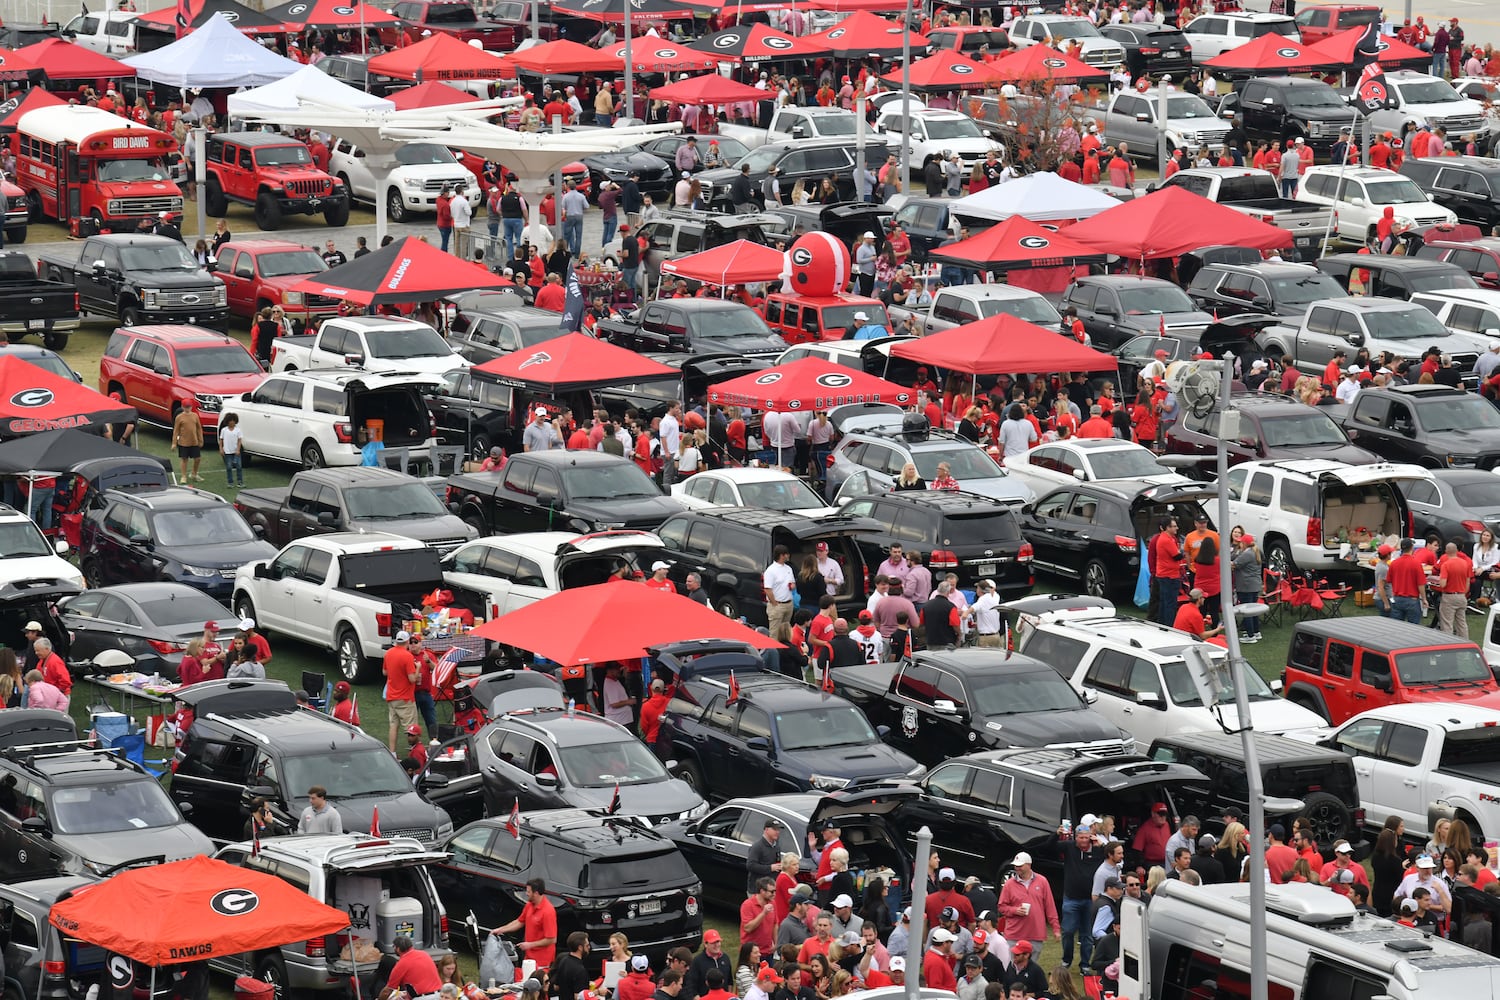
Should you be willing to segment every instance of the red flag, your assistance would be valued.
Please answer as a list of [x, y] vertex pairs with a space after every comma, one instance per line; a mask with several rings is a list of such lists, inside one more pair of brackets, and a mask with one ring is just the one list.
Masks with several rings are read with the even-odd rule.
[[372, 809], [372, 817], [370, 829], [370, 835], [377, 838], [382, 836], [379, 828], [378, 805]]
[[831, 665], [824, 664], [821, 686], [822, 691], [829, 694], [835, 693], [835, 686], [831, 678]]
[[520, 831], [520, 821], [519, 800], [516, 798], [511, 812], [505, 824], [505, 828], [516, 840], [520, 840], [521, 836]]
[[258, 856], [260, 852], [260, 839], [259, 835], [260, 823], [256, 820], [252, 820], [252, 847], [251, 856], [254, 857]]
[[1159, 324], [1158, 328], [1159, 332], [1159, 337], [1165, 337], [1166, 333], [1165, 319], [1164, 314], [1159, 317]]
[[617, 782], [611, 799], [605, 811], [609, 815], [616, 815], [619, 811], [621, 806], [619, 782]]
[[734, 704], [740, 698], [740, 691], [739, 686], [732, 670], [731, 670], [728, 683], [728, 696], [726, 701], [726, 705]]
[[1010, 658], [1014, 650], [1013, 641], [1013, 633], [1008, 622], [1006, 624], [1006, 660]]

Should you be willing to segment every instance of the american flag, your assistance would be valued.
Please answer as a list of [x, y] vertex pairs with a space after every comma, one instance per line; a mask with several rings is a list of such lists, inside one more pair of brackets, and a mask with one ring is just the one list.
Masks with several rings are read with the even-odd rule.
[[451, 685], [456, 678], [458, 665], [469, 656], [469, 651], [459, 646], [453, 646], [443, 653], [434, 672], [433, 681], [434, 686], [439, 689], [445, 689]]

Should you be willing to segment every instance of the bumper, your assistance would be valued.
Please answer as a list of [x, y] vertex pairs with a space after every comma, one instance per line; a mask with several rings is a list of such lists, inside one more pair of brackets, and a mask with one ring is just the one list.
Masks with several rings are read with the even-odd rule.
[[222, 574], [212, 577], [203, 577], [182, 573], [176, 574], [176, 582], [202, 592], [216, 599], [227, 601], [231, 597], [234, 583], [233, 575], [235, 571], [232, 567], [222, 571], [229, 573], [227, 577]]
[[142, 319], [150, 323], [165, 324], [188, 324], [224, 328], [229, 323], [229, 312], [227, 306], [209, 308], [201, 310], [175, 309], [170, 310], [160, 309], [141, 309]]
[[81, 325], [78, 317], [62, 319], [56, 319], [0, 320], [0, 332], [7, 333], [20, 333], [31, 332], [42, 333], [71, 331], [77, 329]]
[[278, 204], [283, 214], [315, 214], [340, 205], [347, 206], [349, 202], [347, 194], [341, 193], [337, 195], [296, 197], [283, 195], [277, 197]]
[[[402, 189], [403, 201], [408, 209], [430, 212], [436, 213], [436, 201], [440, 193], [421, 190]], [[477, 192], [468, 198], [472, 209], [477, 210], [480, 202]]]
[[4, 227], [7, 231], [26, 227], [29, 223], [29, 211], [24, 209], [7, 211], [4, 218]]

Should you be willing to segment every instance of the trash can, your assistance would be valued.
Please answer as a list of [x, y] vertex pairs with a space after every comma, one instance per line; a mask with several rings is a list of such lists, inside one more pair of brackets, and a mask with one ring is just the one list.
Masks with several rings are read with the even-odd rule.
[[274, 1000], [275, 989], [273, 984], [252, 976], [240, 976], [235, 979], [234, 986], [235, 1000]]

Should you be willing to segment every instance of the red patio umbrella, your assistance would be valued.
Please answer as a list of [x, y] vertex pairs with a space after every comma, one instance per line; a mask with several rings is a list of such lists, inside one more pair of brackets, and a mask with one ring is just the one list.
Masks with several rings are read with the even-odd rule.
[[1072, 56], [1045, 45], [1038, 44], [1010, 53], [992, 64], [1000, 79], [1017, 82], [1081, 83], [1091, 81], [1101, 82], [1108, 79], [1107, 70], [1091, 66]]
[[825, 359], [809, 357], [734, 378], [710, 387], [708, 402], [721, 405], [735, 405], [771, 412], [810, 412], [850, 403], [883, 402], [903, 407], [911, 405], [915, 395], [908, 388]]
[[401, 20], [381, 7], [356, 0], [290, 0], [285, 3], [266, 11], [266, 16], [274, 18], [297, 31], [307, 27], [334, 29], [388, 27], [401, 24]]
[[673, 594], [626, 581], [567, 589], [485, 623], [474, 630], [473, 635], [539, 654], [567, 667], [643, 657], [649, 648], [669, 643], [706, 639], [732, 640], [763, 649], [778, 648], [779, 642], [684, 596]]
[[1071, 338], [1007, 314], [1002, 314], [897, 344], [890, 351], [895, 356], [973, 375], [1039, 371], [1110, 371], [1118, 368], [1115, 356], [1084, 346]]
[[73, 937], [154, 968], [204, 960], [204, 956], [256, 952], [341, 931], [350, 926], [349, 914], [321, 902], [277, 877], [200, 855], [185, 860], [124, 870], [103, 881], [80, 887], [50, 909], [49, 923]]
[[[1319, 57], [1322, 65], [1351, 70], [1355, 60], [1355, 50], [1367, 31], [1364, 27], [1354, 27], [1336, 34], [1308, 47], [1310, 53]], [[1380, 35], [1377, 41], [1379, 51], [1375, 61], [1383, 66], [1414, 64], [1431, 65], [1431, 55], [1392, 36]]]
[[137, 75], [134, 68], [72, 42], [56, 38], [50, 38], [16, 50], [19, 55], [40, 67], [50, 80], [97, 78], [132, 78]]
[[475, 101], [481, 99], [471, 93], [454, 88], [442, 82], [428, 81], [387, 95], [398, 110], [444, 106]]
[[750, 282], [774, 280], [780, 276], [786, 266], [785, 253], [748, 240], [738, 240], [731, 243], [676, 259], [663, 261], [661, 267], [663, 273], [716, 285], [730, 285]]
[[88, 387], [52, 374], [16, 357], [0, 356], [0, 436], [17, 437], [37, 432], [69, 428], [99, 429], [103, 424], [135, 419], [135, 409]]
[[290, 290], [342, 299], [367, 305], [411, 303], [428, 301], [474, 289], [508, 287], [511, 283], [480, 265], [460, 259], [414, 237], [405, 238], [331, 269], [308, 276], [291, 286]]
[[1107, 255], [1016, 214], [966, 240], [928, 252], [944, 259], [999, 270], [1022, 268], [1053, 267], [1102, 262]]
[[543, 386], [555, 393], [578, 389], [679, 376], [680, 372], [635, 352], [574, 331], [535, 345], [531, 348], [497, 358], [471, 369], [473, 374], [507, 386]]
[[471, 46], [451, 34], [437, 33], [416, 43], [371, 58], [367, 65], [369, 74], [417, 81], [467, 79], [502, 79], [512, 75], [505, 61], [491, 52]]
[[[805, 37], [797, 37], [776, 30], [763, 23], [756, 22], [732, 27], [694, 41], [689, 47], [713, 54], [725, 61], [753, 63], [808, 58], [823, 55], [828, 51], [826, 47]], [[767, 9], [783, 9], [787, 4], [778, 1], [766, 3], [764, 8], [745, 5], [744, 10]], [[719, 0], [712, 0], [713, 5], [717, 6]]]
[[1251, 218], [1179, 187], [1165, 187], [1076, 223], [1066, 230], [1069, 238], [1102, 251], [1134, 260], [1174, 257], [1214, 244], [1250, 247], [1265, 250], [1281, 248], [1292, 244], [1291, 233]]
[[[957, 90], [982, 89], [997, 81], [999, 77], [992, 64], [976, 61], [958, 52], [944, 51], [913, 62], [909, 70], [910, 84], [913, 89], [946, 91]], [[883, 75], [881, 79], [897, 87], [903, 84], [902, 74], [899, 70]]]
[[[831, 28], [806, 37], [841, 59], [855, 59], [867, 57], [894, 58], [903, 53], [903, 37], [909, 33], [901, 24], [867, 11], [858, 11]], [[910, 48], [914, 53], [924, 49], [930, 44], [926, 36], [910, 32]]]
[[13, 81], [26, 80], [32, 73], [41, 72], [41, 67], [28, 58], [12, 50], [0, 48], [0, 80]]
[[1209, 59], [1203, 64], [1215, 70], [1234, 71], [1258, 74], [1306, 72], [1326, 64], [1328, 60], [1295, 40], [1282, 35], [1272, 33], [1261, 36]]
[[[713, 69], [719, 60], [715, 57], [697, 50], [655, 37], [646, 36], [634, 39], [631, 44], [631, 65], [636, 72], [649, 73], [661, 73]], [[612, 49], [611, 53], [623, 62], [625, 57], [625, 46], [621, 44]]]
[[559, 39], [554, 41], [542, 43], [506, 56], [506, 61], [516, 67], [537, 74], [571, 75], [587, 72], [611, 72], [623, 70], [623, 58], [590, 46], [566, 39]]
[[767, 97], [767, 92], [725, 77], [717, 73], [707, 74], [655, 88], [651, 92], [651, 99], [698, 105], [719, 105], [739, 102], [758, 101]]

